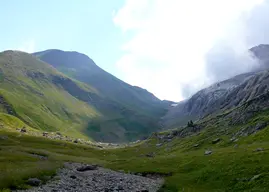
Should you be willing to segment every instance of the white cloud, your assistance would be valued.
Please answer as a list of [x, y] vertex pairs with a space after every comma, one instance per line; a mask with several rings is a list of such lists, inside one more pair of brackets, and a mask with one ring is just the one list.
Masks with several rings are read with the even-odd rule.
[[19, 47], [15, 49], [18, 50], [23, 51], [28, 53], [32, 53], [34, 52], [36, 47], [36, 44], [35, 40], [32, 39], [28, 40], [27, 40], [20, 44], [22, 45], [18, 46]]
[[[134, 33], [133, 37], [127, 42], [122, 47], [125, 54], [119, 60], [116, 65], [123, 74], [123, 79], [129, 83], [146, 88], [162, 99], [180, 100], [184, 98], [183, 90], [187, 85], [191, 85], [195, 90], [211, 83], [206, 71], [205, 55], [213, 46], [217, 42], [221, 39], [232, 44], [241, 38], [240, 36], [245, 27], [243, 21], [248, 12], [256, 5], [263, 2], [260, 0], [207, 0], [202, 1], [198, 0], [126, 0], [125, 5], [114, 14], [113, 20], [116, 26], [120, 27], [124, 32], [130, 32]], [[242, 39], [237, 45], [241, 49], [247, 47]]]

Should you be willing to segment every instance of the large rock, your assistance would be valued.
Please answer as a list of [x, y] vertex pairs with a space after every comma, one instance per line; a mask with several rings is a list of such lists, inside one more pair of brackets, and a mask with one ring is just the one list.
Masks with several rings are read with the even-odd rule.
[[193, 147], [199, 147], [199, 144], [194, 144]]
[[162, 145], [162, 143], [158, 143], [157, 145], [156, 143], [156, 147], [161, 147]]
[[222, 139], [219, 138], [217, 138], [213, 140], [212, 143], [213, 144], [219, 143], [218, 142]]
[[212, 151], [210, 150], [206, 150], [204, 154], [204, 155], [208, 155], [212, 154]]
[[255, 152], [259, 152], [264, 151], [264, 148], [258, 148], [253, 151]]
[[95, 170], [99, 167], [96, 165], [86, 165], [84, 166], [79, 167], [78, 166], [77, 171], [82, 172], [93, 170]]
[[19, 131], [23, 133], [27, 132], [26, 127], [24, 127]]
[[251, 181], [259, 179], [261, 176], [261, 174], [259, 174], [254, 176], [249, 180]]
[[27, 180], [27, 184], [33, 186], [39, 186], [41, 184], [41, 180], [37, 178], [30, 178]]

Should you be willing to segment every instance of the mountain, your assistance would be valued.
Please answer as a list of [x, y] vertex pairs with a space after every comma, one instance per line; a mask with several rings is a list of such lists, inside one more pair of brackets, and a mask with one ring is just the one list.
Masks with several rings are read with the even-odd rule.
[[269, 68], [269, 45], [263, 45], [265, 44], [250, 48], [250, 53], [256, 58], [259, 63], [258, 67], [251, 72], [243, 74], [241, 74], [221, 82], [216, 83], [207, 88], [203, 89], [199, 91], [190, 98], [186, 100], [181, 102], [175, 107], [171, 108], [165, 116], [161, 119], [161, 123], [164, 128], [171, 128], [185, 125], [188, 121], [200, 119], [208, 115], [220, 112], [238, 106], [247, 101], [263, 93], [267, 90], [265, 81], [267, 83], [266, 77], [267, 71], [263, 71]]
[[[0, 96], [1, 112], [15, 116], [22, 120], [30, 126], [37, 129], [45, 131], [61, 132], [61, 133], [72, 137], [87, 138], [98, 141], [109, 142], [128, 142], [146, 137], [151, 133], [159, 129], [158, 123], [158, 119], [166, 113], [169, 104], [160, 100], [146, 90], [138, 87], [129, 85], [106, 72], [100, 68], [87, 56], [83, 54], [75, 52], [65, 52], [57, 50], [50, 50], [32, 55], [17, 51], [5, 51], [0, 54]], [[52, 61], [41, 61], [41, 56], [50, 58]], [[69, 73], [72, 67], [73, 74]]]
[[259, 65], [258, 70], [267, 69], [269, 68], [269, 45], [265, 44], [261, 44], [257, 46], [251, 48], [250, 51], [253, 55], [255, 57], [259, 60], [260, 64], [260, 67]]
[[166, 113], [170, 105], [169, 102], [162, 101], [146, 90], [136, 86], [132, 86], [124, 82], [105, 71], [96, 65], [93, 60], [84, 54], [79, 53], [52, 49], [32, 54], [37, 57], [37, 58], [49, 64], [59, 71], [60, 71], [71, 78], [87, 84], [99, 93], [107, 103], [114, 106], [102, 106], [96, 107], [104, 114], [102, 118], [96, 119], [89, 124], [88, 134], [100, 141], [118, 142], [119, 138], [123, 141], [129, 141], [145, 137], [152, 132], [157, 130], [160, 128], [158, 122], [161, 117]]
[[213, 104], [225, 95], [230, 92], [244, 81], [254, 75], [254, 73], [249, 73], [245, 74], [239, 75], [227, 80], [214, 84], [207, 88], [201, 90], [194, 94], [190, 99], [182, 101], [176, 106], [170, 109], [166, 115], [161, 120], [164, 127], [171, 128], [177, 126], [181, 126], [187, 124], [187, 122], [191, 120], [195, 120], [203, 117], [211, 112], [215, 109], [219, 109], [220, 106], [216, 105], [215, 104], [213, 109], [212, 107]]
[[[40, 60], [35, 56], [26, 53], [15, 51], [5, 51], [0, 54], [0, 191], [20, 191], [24, 190], [37, 191], [54, 190], [77, 191], [126, 190], [138, 188], [142, 191], [149, 191], [158, 189], [149, 185], [149, 181], [155, 183], [163, 182], [159, 191], [229, 191], [237, 192], [250, 191], [268, 191], [269, 185], [268, 163], [269, 155], [269, 71], [266, 59], [267, 46], [257, 46], [256, 58], [260, 52], [264, 52], [259, 59], [261, 63], [260, 68], [250, 73], [242, 74], [215, 84], [196, 93], [190, 99], [177, 103], [166, 101], [161, 101], [145, 90], [138, 87], [128, 86], [132, 90], [118, 88], [117, 82], [112, 90], [113, 94], [125, 93], [125, 91], [131, 91], [127, 94], [136, 93], [148, 102], [148, 106], [134, 106], [139, 102], [126, 100], [122, 104], [119, 99], [106, 94], [102, 88], [81, 82], [74, 74], [65, 75], [53, 66]], [[75, 143], [69, 140], [58, 141], [64, 137], [50, 138], [43, 134], [36, 135], [26, 134], [32, 131], [40, 132], [47, 131], [58, 132], [64, 136], [92, 138], [99, 140], [123, 142], [142, 137], [160, 128], [156, 125], [160, 117], [151, 106], [170, 111], [162, 119], [164, 123], [170, 123], [171, 127], [180, 125], [185, 121], [197, 119], [194, 123], [190, 123], [186, 126], [175, 129], [152, 133], [148, 138], [142, 141], [119, 145], [107, 145], [103, 143], [93, 143], [87, 142], [80, 144]], [[97, 178], [93, 175], [80, 173], [90, 169], [96, 174], [101, 176]], [[19, 128], [25, 128], [25, 132], [12, 131]], [[173, 115], [173, 123], [168, 119]], [[138, 111], [143, 108], [151, 110]], [[93, 65], [95, 69], [99, 68]]]
[[84, 101], [91, 95], [98, 95], [97, 91], [86, 85], [73, 80], [59, 72], [49, 65], [37, 59], [33, 56], [24, 52], [14, 51], [5, 51], [0, 53], [0, 75], [1, 79], [0, 90], [0, 108], [2, 113], [7, 113], [17, 117], [36, 129], [43, 131], [61, 131], [63, 134], [75, 137], [86, 137], [82, 132], [83, 124], [87, 124], [87, 120], [101, 116], [101, 113], [91, 105], [89, 105]]
[[152, 94], [146, 90], [136, 86], [132, 86], [120, 80], [102, 69], [96, 65], [92, 59], [85, 55], [77, 52], [72, 52], [57, 50], [48, 50], [40, 52], [34, 53], [34, 55], [43, 61], [50, 64], [58, 70], [62, 72], [68, 76], [78, 80], [87, 84], [95, 88], [101, 94], [111, 100], [129, 109], [131, 109], [138, 113], [153, 117], [157, 116], [158, 117], [165, 113], [164, 107], [167, 107], [166, 103], [162, 102]]

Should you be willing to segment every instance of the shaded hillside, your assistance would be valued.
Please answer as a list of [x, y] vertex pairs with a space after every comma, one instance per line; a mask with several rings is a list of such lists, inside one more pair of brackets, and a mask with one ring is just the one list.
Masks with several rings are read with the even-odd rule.
[[[152, 110], [152, 114], [150, 111], [137, 110], [110, 99], [106, 95], [95, 88], [65, 75], [50, 65], [29, 54], [16, 51], [5, 51], [0, 54], [0, 108], [1, 112], [7, 113], [18, 117], [29, 125], [37, 129], [45, 131], [58, 131], [66, 135], [73, 137], [89, 138], [100, 141], [113, 142], [125, 142], [140, 139], [150, 134], [158, 129], [157, 122], [159, 116], [165, 112], [164, 106], [161, 105], [159, 100], [152, 101], [155, 103], [145, 108]], [[138, 88], [133, 88], [137, 95], [145, 94], [145, 100], [156, 99], [153, 95], [142, 89]]]
[[1, 84], [0, 83], [1, 105], [1, 112], [7, 113], [18, 117], [34, 128], [41, 130], [52, 131], [60, 131], [65, 134], [75, 136], [84, 136], [81, 132], [83, 127], [82, 125], [86, 123], [84, 119], [91, 119], [102, 115], [92, 106], [88, 105], [77, 97], [90, 94], [97, 94], [97, 92], [88, 86], [73, 81], [57, 71], [49, 65], [37, 59], [31, 55], [26, 53], [15, 51], [5, 51], [0, 54]]
[[77, 52], [67, 52], [59, 50], [47, 50], [40, 52], [34, 53], [39, 59], [50, 64], [60, 71], [71, 77], [88, 84], [96, 89], [100, 93], [104, 96], [113, 101], [121, 105], [138, 113], [154, 117], [159, 117], [165, 114], [164, 108], [168, 105], [157, 98], [151, 93], [146, 90], [136, 86], [132, 86], [124, 82], [112, 75], [108, 73], [99, 67], [94, 63], [92, 59], [85, 55]]

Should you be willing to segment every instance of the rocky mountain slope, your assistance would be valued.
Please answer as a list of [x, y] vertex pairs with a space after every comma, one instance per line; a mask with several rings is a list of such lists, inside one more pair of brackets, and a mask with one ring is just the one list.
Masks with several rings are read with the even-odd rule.
[[251, 99], [267, 91], [267, 87], [266, 82], [268, 71], [265, 70], [268, 69], [269, 57], [269, 45], [260, 45], [249, 49], [253, 55], [259, 63], [258, 67], [251, 72], [243, 74], [238, 75], [234, 77], [221, 82], [216, 83], [211, 86], [207, 88], [203, 89], [195, 94], [189, 99], [179, 103], [176, 107], [170, 109], [170, 111], [162, 118], [161, 122], [164, 128], [171, 128], [184, 125], [190, 120], [196, 120], [211, 114], [218, 113], [225, 110], [238, 106]]
[[214, 84], [207, 88], [203, 89], [195, 94], [189, 99], [181, 102], [176, 106], [170, 109], [166, 115], [162, 119], [163, 126], [167, 128], [172, 128], [172, 127], [185, 125], [188, 121], [193, 120], [199, 119], [212, 112], [219, 109], [220, 106], [216, 105], [217, 100], [218, 101], [235, 88], [241, 84], [241, 83], [254, 75], [254, 73], [249, 73], [245, 74], [239, 75], [227, 80]]
[[[62, 134], [78, 138], [86, 138], [100, 141], [115, 142], [122, 142], [135, 140], [146, 136], [157, 129], [157, 120], [166, 110], [161, 101], [143, 89], [129, 86], [128, 88], [134, 93], [132, 100], [140, 102], [136, 97], [144, 94], [145, 102], [141, 100], [142, 104], [136, 108], [116, 101], [111, 99], [102, 90], [69, 77], [60, 72], [54, 67], [38, 59], [34, 56], [29, 54], [17, 51], [5, 51], [0, 54], [0, 78], [1, 82], [0, 87], [0, 109], [2, 113], [6, 113], [15, 116], [34, 128], [41, 131], [58, 131]], [[87, 62], [92, 60], [82, 54], [74, 53], [78, 56], [73, 59], [87, 58]], [[114, 87], [109, 86], [110, 89], [121, 90], [121, 84]], [[103, 71], [96, 66], [95, 70]], [[72, 61], [72, 59], [67, 59], [68, 61]], [[80, 66], [78, 61], [76, 65]]]

